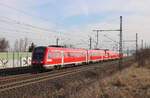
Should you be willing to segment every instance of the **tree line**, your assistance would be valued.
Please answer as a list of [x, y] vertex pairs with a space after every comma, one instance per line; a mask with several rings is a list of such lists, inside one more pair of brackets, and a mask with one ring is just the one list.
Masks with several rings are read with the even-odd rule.
[[[23, 38], [25, 39], [18, 39], [20, 40], [17, 39], [14, 43], [14, 45], [11, 51], [18, 52], [28, 52], [26, 51], [31, 52], [32, 52], [33, 48], [34, 50], [35, 44], [33, 43], [32, 42], [29, 46], [29, 42], [27, 38]], [[10, 46], [9, 41], [5, 38], [0, 38], [0, 52], [4, 52], [9, 51]]]

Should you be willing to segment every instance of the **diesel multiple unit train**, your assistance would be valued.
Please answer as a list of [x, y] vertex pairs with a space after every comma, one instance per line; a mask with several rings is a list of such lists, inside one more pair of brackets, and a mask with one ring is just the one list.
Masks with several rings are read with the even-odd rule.
[[118, 59], [122, 54], [120, 56], [119, 51], [100, 50], [81, 49], [64, 48], [56, 47], [41, 46], [34, 48], [34, 49], [32, 53], [32, 66], [33, 68], [44, 69], [52, 69], [64, 67], [71, 64], [72, 65], [76, 65], [87, 64], [91, 62], [95, 62], [111, 60]]

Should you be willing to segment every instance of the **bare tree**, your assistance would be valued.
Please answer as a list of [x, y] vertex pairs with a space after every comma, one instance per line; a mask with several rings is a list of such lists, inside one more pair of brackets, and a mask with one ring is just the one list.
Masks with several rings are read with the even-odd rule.
[[9, 49], [9, 44], [8, 40], [7, 40], [4, 38], [0, 38], [0, 51], [3, 52], [7, 51], [8, 47]]
[[24, 51], [27, 51], [28, 43], [28, 39], [26, 37], [24, 40]]
[[19, 41], [19, 51], [22, 52], [23, 50], [24, 45], [24, 41], [25, 40], [21, 39]]
[[19, 52], [19, 41], [17, 39], [14, 44], [14, 51]]
[[27, 51], [28, 43], [28, 39], [26, 38], [24, 39], [20, 39], [15, 41], [14, 46], [14, 51], [19, 52], [23, 52]]

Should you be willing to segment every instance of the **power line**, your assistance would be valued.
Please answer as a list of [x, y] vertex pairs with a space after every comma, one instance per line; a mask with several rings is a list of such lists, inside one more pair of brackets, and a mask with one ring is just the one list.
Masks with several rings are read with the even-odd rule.
[[[119, 40], [119, 56], [120, 56], [120, 60], [119, 60], [119, 69], [121, 69], [122, 63], [123, 62], [122, 59], [124, 58], [122, 57], [123, 56], [122, 53], [124, 52], [122, 51], [122, 16], [120, 16], [120, 29], [116, 29], [116, 30], [93, 30], [93, 31], [97, 31], [97, 33], [99, 32], [105, 32], [105, 31], [120, 31], [120, 40]], [[98, 39], [98, 36], [97, 36], [97, 39]], [[98, 34], [97, 35], [98, 35]]]
[[[49, 33], [52, 33], [52, 30], [44, 29], [42, 28], [41, 27], [40, 28], [29, 24], [23, 23], [19, 21], [16, 21], [16, 20], [12, 20], [13, 19], [7, 18], [7, 20], [11, 20], [12, 22], [9, 21], [6, 21], [6, 20], [0, 20], [1, 22], [4, 22], [4, 23], [12, 23], [17, 25], [19, 25], [19, 26], [22, 25], [22, 26], [28, 27], [28, 28], [24, 28], [24, 27], [21, 28], [25, 29], [25, 31], [23, 31], [24, 33], [31, 33], [30, 31], [33, 31], [35, 28], [36, 30], [41, 30]], [[20, 30], [13, 30], [13, 29], [11, 29], [12, 31], [17, 31], [20, 32]], [[30, 28], [30, 31], [29, 31], [29, 28]], [[53, 32], [56, 32], [56, 31], [53, 31]], [[64, 35], [65, 33], [63, 33]], [[66, 35], [68, 35], [67, 33]], [[21, 30], [22, 33], [22, 30]], [[51, 32], [48, 31], [51, 31]], [[28, 30], [26, 31], [26, 30]], [[79, 36], [77, 35], [77, 36]], [[9, 24], [8, 25], [9, 25]], [[14, 26], [14, 25], [13, 25]], [[33, 29], [33, 30], [32, 29]], [[35, 31], [34, 32], [35, 32]], [[57, 32], [58, 33], [58, 32]]]
[[[1, 5], [8, 8], [12, 10], [14, 10], [18, 12], [22, 13], [29, 16], [34, 17], [33, 14], [29, 13], [27, 13], [27, 12], [16, 8], [5, 4], [4, 3], [0, 3], [0, 5]], [[49, 20], [42, 17], [40, 17], [38, 18], [47, 22], [48, 20], [49, 22]]]
[[56, 31], [52, 30], [44, 28], [43, 28], [29, 24], [15, 20], [11, 19], [7, 17], [4, 17], [8, 19], [6, 20], [10, 20], [10, 21], [2, 20], [0, 21], [3, 22], [9, 22], [10, 23], [11, 20], [12, 21], [16, 24], [21, 25], [35, 29], [37, 29], [50, 32], [54, 32], [59, 33]]

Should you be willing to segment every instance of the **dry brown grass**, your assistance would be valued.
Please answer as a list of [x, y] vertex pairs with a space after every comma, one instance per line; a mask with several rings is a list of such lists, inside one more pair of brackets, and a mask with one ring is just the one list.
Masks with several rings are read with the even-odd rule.
[[150, 69], [149, 69], [146, 67], [140, 67], [139, 69], [135, 63], [133, 66], [129, 68], [124, 70], [121, 72], [119, 72], [114, 75], [110, 77], [106, 77], [106, 78], [100, 81], [98, 81], [91, 85], [87, 88], [81, 91], [77, 94], [79, 96], [74, 96], [74, 98], [150, 98]]

